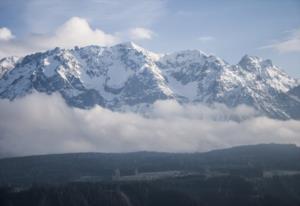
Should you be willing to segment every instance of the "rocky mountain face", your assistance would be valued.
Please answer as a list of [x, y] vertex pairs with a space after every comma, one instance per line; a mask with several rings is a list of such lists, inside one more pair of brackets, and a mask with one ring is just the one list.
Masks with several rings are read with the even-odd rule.
[[282, 71], [269, 60], [263, 60], [259, 58], [245, 55], [237, 65], [231, 65], [225, 61], [215, 56], [206, 54], [197, 50], [189, 50], [166, 54], [156, 54], [146, 50], [130, 42], [109, 47], [89, 46], [81, 48], [67, 49], [56, 48], [42, 53], [36, 53], [20, 58], [10, 57], [0, 60], [0, 97], [13, 100], [36, 91], [50, 94], [54, 92], [59, 92], [70, 106], [88, 109], [97, 104], [115, 111], [125, 110], [142, 111], [157, 100], [173, 99], [183, 104], [188, 103], [202, 103], [210, 105], [216, 103], [222, 103], [230, 107], [234, 107], [241, 104], [245, 104], [255, 108], [262, 114], [273, 118], [286, 119], [300, 119], [300, 111], [299, 82]]
[[0, 77], [1, 79], [3, 75], [7, 72], [15, 67], [16, 63], [17, 62], [19, 58], [14, 56], [10, 57], [8, 57], [6, 58], [0, 59]]

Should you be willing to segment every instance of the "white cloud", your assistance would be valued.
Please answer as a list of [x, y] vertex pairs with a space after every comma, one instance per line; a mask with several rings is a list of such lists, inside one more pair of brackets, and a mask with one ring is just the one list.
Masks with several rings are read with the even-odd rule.
[[291, 32], [290, 33], [289, 37], [288, 37], [284, 40], [277, 42], [273, 44], [261, 47], [261, 49], [264, 49], [269, 48], [274, 49], [279, 52], [283, 53], [294, 52], [300, 52], [300, 29], [299, 29]]
[[0, 57], [11, 56], [21, 56], [38, 51], [42, 51], [55, 48], [55, 47], [70, 48], [77, 46], [97, 45], [104, 46], [109, 46], [119, 42], [122, 40], [140, 40], [151, 39], [155, 34], [154, 32], [146, 28], [138, 27], [127, 30], [113, 34], [108, 34], [103, 31], [99, 29], [93, 29], [89, 24], [86, 19], [78, 17], [72, 17], [63, 24], [57, 28], [56, 28], [54, 32], [45, 34], [32, 34], [22, 39], [12, 39], [9, 41], [0, 41]]
[[117, 37], [113, 35], [105, 33], [105, 32], [99, 29], [92, 29], [89, 24], [85, 19], [78, 17], [73, 17], [68, 20], [62, 25], [56, 29], [54, 33], [44, 34], [33, 34], [23, 39], [16, 39], [9, 41], [4, 42], [0, 42], [0, 57], [15, 55], [24, 55], [32, 52], [41, 51], [58, 47], [68, 48], [76, 46], [84, 46], [93, 44], [102, 46], [111, 45], [119, 41]]
[[46, 36], [41, 35], [39, 36], [33, 37], [32, 41], [33, 41], [38, 45], [43, 48], [52, 48], [56, 46], [65, 47], [63, 48], [68, 48], [76, 46], [84, 46], [93, 44], [100, 45], [104, 46], [113, 44], [117, 42], [117, 38], [112, 35], [106, 33], [99, 29], [95, 29], [93, 30], [85, 19], [77, 17], [72, 17], [55, 31], [55, 34], [51, 36], [45, 35]]
[[[34, 94], [11, 102], [7, 100], [0, 100], [0, 152], [2, 156], [71, 152], [86, 152], [90, 151], [107, 152], [121, 152], [145, 150], [175, 152], [189, 152], [200, 151], [246, 144], [268, 143], [272, 142], [279, 143], [295, 143], [300, 145], [300, 122], [293, 120], [283, 121], [271, 119], [264, 117], [257, 117], [252, 109], [244, 106], [234, 109], [230, 109], [221, 105], [216, 105], [214, 109], [201, 105], [190, 105], [182, 106], [173, 101], [155, 102], [153, 116], [146, 118], [138, 114], [113, 112], [98, 106], [90, 110], [73, 109], [67, 106], [59, 95]], [[238, 119], [234, 121], [229, 119]]]
[[204, 43], [214, 40], [214, 37], [210, 36], [200, 36], [202, 37], [198, 37], [197, 40], [203, 43]]
[[129, 35], [130, 39], [134, 40], [147, 39], [152, 39], [152, 38], [154, 34], [154, 32], [148, 29], [140, 27], [136, 27], [138, 28], [134, 28], [129, 31]]
[[6, 27], [2, 27], [2, 29], [0, 26], [0, 41], [8, 41], [14, 38], [14, 36], [11, 31], [7, 28]]

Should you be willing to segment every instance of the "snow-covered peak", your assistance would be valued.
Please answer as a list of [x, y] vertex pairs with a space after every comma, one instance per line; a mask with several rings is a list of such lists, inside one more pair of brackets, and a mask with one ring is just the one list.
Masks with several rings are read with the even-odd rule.
[[216, 63], [216, 64], [224, 66], [228, 65], [228, 63], [222, 59], [214, 55], [209, 55], [208, 60], [210, 62]]
[[115, 45], [115, 46], [119, 47], [123, 47], [139, 50], [143, 50], [145, 49], [135, 43], [131, 41], [126, 42]]
[[256, 56], [252, 56], [246, 55], [242, 57], [242, 58], [238, 64], [240, 66], [244, 69], [249, 70], [247, 71], [262, 69], [270, 67], [273, 67], [273, 64], [271, 60], [267, 59], [265, 60]]
[[216, 56], [211, 54], [209, 55], [199, 50], [182, 50], [184, 51], [175, 52], [163, 55], [160, 59], [159, 62], [163, 67], [175, 69], [185, 70], [188, 68], [193, 68], [193, 69], [197, 68], [202, 71], [204, 67], [209, 67], [212, 69], [220, 69], [220, 67], [225, 67], [229, 64], [222, 59]]
[[209, 55], [198, 50], [187, 50], [160, 55], [145, 49], [131, 42], [127, 42], [110, 47], [105, 47], [94, 45], [78, 48], [69, 49], [57, 48], [44, 52], [32, 54], [19, 59], [13, 57], [0, 60], [1, 75], [5, 73], [5, 78], [0, 76], [0, 97], [12, 99], [23, 96], [35, 90], [48, 93], [57, 92], [61, 93], [69, 105], [84, 108], [89, 108], [97, 104], [113, 110], [120, 110], [120, 108], [134, 108], [147, 107], [157, 100], [166, 99], [174, 99], [181, 103], [188, 102], [200, 102], [208, 104], [223, 103], [232, 107], [242, 104], [250, 105], [263, 113], [273, 117], [288, 118], [292, 116], [291, 108], [300, 108], [300, 102], [288, 96], [287, 91], [300, 84], [296, 80], [290, 77], [280, 69], [272, 64], [271, 60], [264, 60], [258, 57], [245, 55], [237, 65], [231, 65], [222, 59], [214, 55]]
[[239, 65], [244, 69], [249, 70], [256, 69], [254, 68], [260, 67], [260, 63], [262, 62], [262, 59], [258, 57], [254, 56], [244, 55], [238, 64]]
[[280, 92], [286, 92], [292, 88], [297, 85], [297, 80], [289, 76], [279, 68], [273, 64], [271, 60], [267, 59], [266, 60], [258, 57], [254, 56], [245, 55], [238, 64], [238, 67], [242, 68], [241, 69], [243, 74], [254, 83], [257, 85], [259, 84], [262, 85], [268, 85], [268, 87]]
[[192, 62], [203, 62], [205, 58], [206, 60], [208, 57], [208, 55], [203, 52], [199, 50], [184, 50], [182, 51], [165, 54], [161, 57], [160, 61], [166, 63], [170, 62], [174, 63], [175, 62], [178, 64], [182, 64]]
[[131, 41], [128, 42], [122, 43], [121, 43], [111, 47], [112, 50], [117, 50], [122, 51], [126, 50], [134, 52], [137, 54], [141, 54], [145, 56], [147, 58], [149, 58], [154, 61], [158, 60], [161, 56], [161, 55], [150, 51], [145, 49], [142, 47]]
[[0, 60], [0, 77], [1, 79], [3, 75], [10, 70], [14, 68], [17, 63], [19, 59], [19, 57], [13, 56], [9, 57], [6, 57]]
[[249, 62], [254, 61], [261, 61], [262, 59], [256, 56], [252, 56], [248, 54], [245, 54], [241, 59], [241, 61], [251, 61]]

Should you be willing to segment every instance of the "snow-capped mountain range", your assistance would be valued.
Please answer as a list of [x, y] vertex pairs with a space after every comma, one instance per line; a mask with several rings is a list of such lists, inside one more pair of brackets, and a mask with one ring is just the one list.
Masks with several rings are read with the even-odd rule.
[[0, 97], [13, 100], [36, 91], [50, 94], [54, 92], [59, 92], [70, 106], [85, 108], [90, 108], [97, 104], [112, 110], [124, 110], [128, 109], [136, 110], [150, 106], [157, 100], [173, 99], [183, 104], [188, 103], [204, 103], [210, 105], [216, 103], [222, 103], [230, 107], [245, 104], [255, 108], [262, 114], [273, 118], [288, 119], [300, 119], [300, 89], [298, 80], [290, 77], [276, 66], [269, 60], [264, 60], [257, 57], [245, 55], [238, 64], [232, 65], [215, 56], [206, 54], [198, 50], [189, 50], [166, 54], [158, 54], [148, 51], [130, 42], [109, 47], [89, 46], [81, 48], [67, 49], [56, 48], [45, 52], [32, 54], [21, 58], [11, 57], [0, 60]]

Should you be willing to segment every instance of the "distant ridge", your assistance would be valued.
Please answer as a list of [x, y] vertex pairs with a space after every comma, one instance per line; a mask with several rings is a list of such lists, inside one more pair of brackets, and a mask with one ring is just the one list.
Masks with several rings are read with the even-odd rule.
[[109, 180], [115, 169], [119, 168], [124, 175], [131, 174], [137, 167], [140, 172], [157, 171], [183, 170], [192, 171], [201, 171], [207, 167], [214, 168], [244, 168], [253, 167], [265, 170], [300, 170], [300, 148], [295, 145], [267, 144], [242, 146], [202, 153], [171, 153], [149, 152], [115, 153], [79, 153], [67, 154], [41, 155], [0, 159], [0, 184], [20, 184], [47, 183], [51, 184], [68, 182], [76, 180], [83, 176], [97, 176], [101, 179], [105, 180]]

